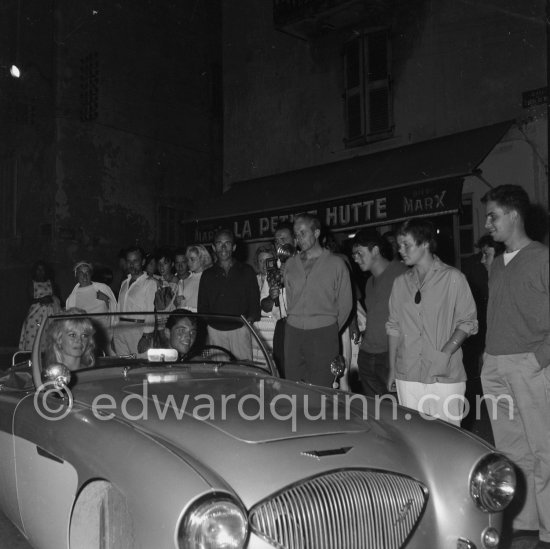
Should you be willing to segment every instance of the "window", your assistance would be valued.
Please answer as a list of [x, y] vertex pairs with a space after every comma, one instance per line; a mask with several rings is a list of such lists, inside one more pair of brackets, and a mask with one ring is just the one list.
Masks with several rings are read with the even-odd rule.
[[393, 129], [390, 67], [390, 34], [388, 29], [359, 35], [346, 43], [344, 49], [346, 144], [352, 146], [389, 137]]

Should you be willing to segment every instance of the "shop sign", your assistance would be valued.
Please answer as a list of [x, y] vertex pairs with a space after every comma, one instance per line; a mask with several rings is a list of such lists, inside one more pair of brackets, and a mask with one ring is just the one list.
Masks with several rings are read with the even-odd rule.
[[453, 179], [373, 192], [302, 207], [291, 207], [284, 210], [274, 210], [201, 221], [186, 224], [186, 233], [191, 240], [198, 243], [212, 243], [215, 231], [221, 227], [232, 229], [237, 238], [247, 241], [264, 240], [272, 236], [278, 224], [282, 222], [292, 222], [296, 214], [306, 212], [316, 215], [324, 225], [334, 231], [353, 229], [364, 226], [385, 224], [412, 217], [434, 215], [457, 211], [461, 202], [462, 179]]

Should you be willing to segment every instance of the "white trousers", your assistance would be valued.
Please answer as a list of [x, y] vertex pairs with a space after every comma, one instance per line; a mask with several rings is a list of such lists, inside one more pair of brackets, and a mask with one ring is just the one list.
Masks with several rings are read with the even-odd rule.
[[240, 328], [231, 330], [217, 330], [208, 325], [208, 335], [210, 344], [223, 347], [230, 351], [237, 359], [253, 361], [252, 339], [250, 331], [246, 326], [241, 326]]
[[431, 417], [444, 420], [455, 425], [460, 426], [464, 413], [465, 394], [466, 382], [448, 383], [437, 383], [427, 384], [416, 382], [396, 380], [396, 385], [399, 403], [402, 405], [416, 410], [430, 419]]

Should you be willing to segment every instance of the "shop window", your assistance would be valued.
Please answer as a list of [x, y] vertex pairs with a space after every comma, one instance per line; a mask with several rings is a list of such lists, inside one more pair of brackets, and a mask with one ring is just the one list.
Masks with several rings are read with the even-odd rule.
[[463, 195], [461, 208], [459, 218], [460, 251], [461, 259], [471, 256], [474, 252], [474, 241], [473, 218], [473, 201], [471, 195]]
[[383, 30], [359, 35], [345, 44], [344, 49], [345, 101], [346, 134], [345, 141], [347, 146], [354, 146], [381, 139], [391, 136], [393, 127], [390, 64], [391, 59], [390, 36], [389, 30]]
[[81, 121], [90, 121], [98, 119], [99, 103], [99, 56], [97, 52], [93, 52], [88, 55], [81, 58], [80, 65], [80, 117]]

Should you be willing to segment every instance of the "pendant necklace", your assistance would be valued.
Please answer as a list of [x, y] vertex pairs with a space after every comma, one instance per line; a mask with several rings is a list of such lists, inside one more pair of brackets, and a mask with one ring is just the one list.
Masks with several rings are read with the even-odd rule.
[[[415, 304], [420, 304], [422, 299], [421, 289], [422, 289], [426, 281], [428, 273], [427, 272], [420, 284], [414, 297], [414, 300]], [[419, 276], [419, 280], [420, 282], [420, 278]]]

